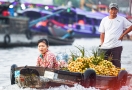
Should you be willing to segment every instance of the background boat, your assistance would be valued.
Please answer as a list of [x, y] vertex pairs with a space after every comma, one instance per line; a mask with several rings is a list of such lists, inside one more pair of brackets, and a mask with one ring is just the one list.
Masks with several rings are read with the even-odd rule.
[[[70, 11], [66, 11], [69, 10], [69, 7], [68, 9], [66, 8], [58, 8], [56, 9], [49, 14], [48, 12], [48, 15], [45, 11], [43, 14], [44, 14], [45, 12], [45, 16], [43, 15], [43, 16], [41, 15], [42, 11], [36, 12], [37, 11], [35, 11], [31, 13], [30, 13], [31, 11], [30, 10], [26, 10], [26, 13], [29, 13], [27, 14], [26, 15], [24, 11], [24, 14], [21, 14], [27, 17], [31, 20], [34, 20], [39, 18], [46, 17], [50, 15], [52, 16], [49, 17], [45, 19], [47, 20], [43, 20], [37, 23], [30, 28], [30, 30], [32, 30], [38, 32], [47, 33], [48, 35], [57, 36], [61, 37], [66, 34], [69, 29], [73, 30], [75, 34], [74, 33], [74, 37], [80, 38], [81, 37], [99, 37], [98, 27], [101, 20], [104, 16], [106, 16], [107, 15], [103, 14], [96, 12], [97, 13], [86, 12], [80, 9], [76, 8], [71, 8], [70, 7]], [[37, 12], [39, 14], [37, 17], [37, 18], [34, 16], [31, 17], [31, 16], [34, 12], [35, 16]], [[62, 12], [55, 14], [53, 14], [57, 12], [60, 11], [63, 10]]]
[[[30, 30], [34, 31], [39, 32], [45, 33], [49, 35], [62, 37], [64, 35], [67, 33], [67, 30], [73, 30], [75, 34], [74, 35], [75, 39], [76, 38], [99, 37], [100, 34], [98, 30], [99, 26], [101, 21], [104, 17], [109, 15], [108, 13], [94, 12], [89, 12], [82, 10], [78, 8], [73, 8], [61, 7], [57, 7], [51, 12], [52, 11], [38, 10], [37, 12], [35, 11], [31, 13], [30, 9], [25, 11], [23, 15], [29, 18], [31, 21], [37, 19], [44, 18], [45, 16], [45, 20], [41, 20], [35, 24], [31, 27], [30, 26]], [[38, 13], [37, 17], [31, 15], [34, 13], [36, 15]], [[127, 16], [124, 14], [118, 13], [121, 15], [125, 17]], [[60, 11], [63, 10], [63, 11], [58, 13], [56, 12]], [[53, 14], [56, 13], [58, 14]]]
[[60, 37], [48, 36], [47, 37], [47, 38], [49, 42], [50, 45], [72, 45], [74, 41], [74, 38], [70, 39], [63, 39]]
[[[4, 48], [19, 47], [25, 47], [23, 46], [28, 47], [38, 46], [37, 45], [37, 43], [39, 39], [45, 38], [49, 41], [49, 45], [72, 45], [74, 41], [74, 39], [62, 39], [61, 37], [57, 37], [45, 35], [39, 36], [37, 35], [33, 37], [34, 38], [30, 40], [26, 39], [24, 35], [20, 35], [19, 38], [18, 37], [16, 42], [14, 39], [10, 42], [11, 43], [6, 44], [2, 42], [0, 42], [0, 48]], [[15, 36], [12, 36], [12, 38], [16, 38]]]
[[45, 33], [39, 32], [39, 31], [37, 32], [32, 30], [31, 31], [29, 27], [30, 25], [29, 21], [30, 23], [30, 21], [28, 17], [15, 17], [5, 16], [7, 17], [3, 16], [0, 16], [0, 23], [1, 21], [0, 30], [0, 47], [6, 47], [21, 46], [30, 46], [37, 45], [37, 41], [42, 38], [46, 38], [52, 41], [48, 41], [50, 42], [50, 44], [54, 45], [58, 44], [56, 45], [69, 45], [70, 43], [70, 45], [75, 41], [72, 39], [61, 39], [60, 37], [52, 36], [52, 40], [50, 37], [47, 36], [50, 36]]

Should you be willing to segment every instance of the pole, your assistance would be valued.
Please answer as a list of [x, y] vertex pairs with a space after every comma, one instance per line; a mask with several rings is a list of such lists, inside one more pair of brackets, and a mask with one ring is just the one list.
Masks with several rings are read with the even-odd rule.
[[66, 9], [62, 10], [61, 10], [54, 13], [50, 15], [45, 16], [34, 20], [30, 22], [29, 23], [29, 27], [31, 27], [41, 21], [45, 21], [46, 20], [50, 17], [54, 15], [58, 14], [64, 11]]
[[131, 10], [132, 4], [132, 0], [129, 0], [129, 14], [131, 17]]

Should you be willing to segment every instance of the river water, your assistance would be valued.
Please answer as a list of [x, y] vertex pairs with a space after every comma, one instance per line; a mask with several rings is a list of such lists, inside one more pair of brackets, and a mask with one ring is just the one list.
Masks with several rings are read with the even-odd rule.
[[[1, 64], [0, 71], [0, 90], [22, 90], [24, 89], [20, 89], [15, 85], [10, 85], [10, 68], [12, 64], [17, 64], [17, 66], [23, 66], [27, 65], [30, 66], [34, 66], [36, 65], [36, 61], [39, 54], [39, 52], [37, 48], [37, 46], [33, 47], [25, 47], [7, 48], [0, 48], [0, 66]], [[64, 53], [71, 54], [69, 53], [74, 52], [78, 49], [74, 46], [80, 46], [86, 48], [84, 49], [88, 52], [89, 56], [90, 54], [93, 49], [93, 48], [97, 48], [100, 43], [100, 42], [99, 38], [88, 38], [86, 39], [82, 38], [80, 39], [76, 39], [73, 45], [61, 46], [50, 46], [49, 49], [50, 50], [56, 54], [62, 52], [60, 53]], [[122, 60], [121, 59], [122, 66], [124, 69], [125, 67], [127, 71], [132, 74], [132, 69], [131, 71], [132, 65], [132, 41], [126, 41], [128, 40], [124, 41], [123, 40], [123, 45]], [[94, 88], [90, 88], [86, 89], [79, 85], [76, 85], [72, 88], [65, 87], [63, 86], [59, 87], [50, 89], [51, 90], [83, 90], [95, 90]], [[129, 90], [127, 85], [120, 90]], [[31, 89], [26, 89], [29, 90]]]

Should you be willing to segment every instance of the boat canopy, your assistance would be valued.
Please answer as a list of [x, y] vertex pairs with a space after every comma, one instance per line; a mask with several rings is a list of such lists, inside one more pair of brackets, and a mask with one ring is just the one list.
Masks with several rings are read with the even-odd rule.
[[108, 15], [106, 14], [104, 14], [100, 12], [90, 12], [82, 10], [78, 8], [76, 8], [76, 13], [80, 15], [83, 15], [89, 18], [101, 19], [105, 17], [106, 16]]
[[20, 13], [31, 12], [38, 12], [48, 14], [54, 14], [50, 11], [44, 10], [36, 8], [28, 8], [24, 10]]

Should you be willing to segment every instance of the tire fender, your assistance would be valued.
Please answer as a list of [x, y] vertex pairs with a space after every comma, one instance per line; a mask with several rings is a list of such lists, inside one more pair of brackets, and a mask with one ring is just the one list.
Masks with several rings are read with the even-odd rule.
[[4, 44], [8, 45], [9, 44], [11, 40], [10, 35], [9, 36], [8, 34], [4, 36]]
[[88, 87], [90, 86], [93, 87], [96, 85], [96, 72], [92, 69], [87, 69], [84, 73], [84, 81], [83, 86], [87, 88]]
[[15, 74], [14, 71], [15, 73], [15, 68], [18, 66], [15, 64], [14, 63], [11, 67], [10, 71], [10, 75], [11, 85], [15, 84]]
[[122, 70], [118, 73], [117, 80], [117, 86], [116, 84], [117, 88], [120, 88], [126, 84], [128, 73], [126, 70]]
[[32, 32], [30, 30], [26, 30], [25, 33], [27, 39], [32, 39]]

